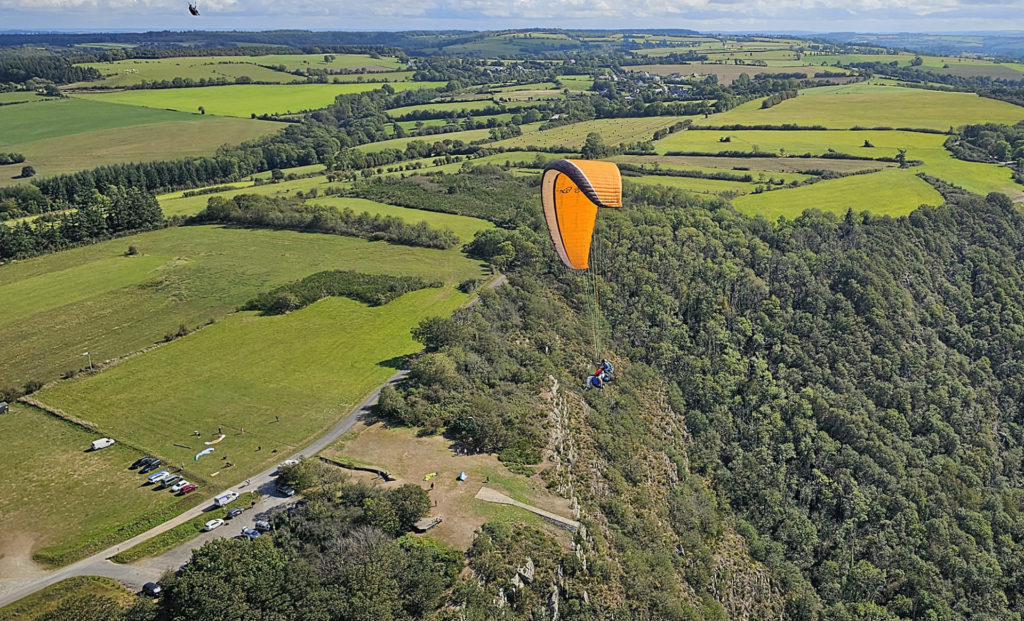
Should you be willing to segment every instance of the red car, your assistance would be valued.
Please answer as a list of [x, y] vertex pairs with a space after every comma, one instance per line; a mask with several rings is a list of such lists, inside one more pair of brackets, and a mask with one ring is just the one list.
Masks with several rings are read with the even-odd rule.
[[180, 494], [183, 495], [190, 493], [197, 489], [197, 484], [191, 483], [182, 488], [180, 491]]

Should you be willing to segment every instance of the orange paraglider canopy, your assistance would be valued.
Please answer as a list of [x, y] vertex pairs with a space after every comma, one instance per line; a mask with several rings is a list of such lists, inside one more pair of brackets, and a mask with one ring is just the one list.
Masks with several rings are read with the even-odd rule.
[[560, 257], [567, 266], [577, 269], [589, 268], [588, 259], [598, 207], [621, 207], [621, 178], [617, 166], [610, 162], [583, 160], [555, 160], [545, 167], [542, 180], [542, 200], [545, 216], [551, 236]]

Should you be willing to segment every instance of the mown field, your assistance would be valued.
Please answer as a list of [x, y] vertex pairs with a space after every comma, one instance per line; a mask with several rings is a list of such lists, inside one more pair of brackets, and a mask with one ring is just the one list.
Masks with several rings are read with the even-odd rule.
[[582, 147], [589, 133], [594, 132], [601, 134], [605, 144], [616, 145], [623, 142], [628, 143], [650, 140], [655, 131], [668, 127], [687, 117], [666, 117], [655, 117], [615, 119], [602, 119], [571, 124], [495, 142], [495, 146], [523, 148], [528, 146], [549, 147], [564, 146], [574, 150]]
[[[808, 77], [813, 77], [815, 73], [823, 71], [821, 67], [805, 65], [790, 67], [772, 67], [725, 64], [691, 63], [693, 64], [658, 64], [630, 66], [629, 70], [639, 72], [646, 72], [663, 76], [667, 76], [677, 72], [685, 77], [695, 73], [700, 76], [715, 75], [721, 84], [730, 84], [743, 73], [752, 79], [756, 74], [802, 73]], [[830, 73], [849, 73], [844, 70], [832, 68], [826, 71]]]
[[[400, 69], [404, 66], [393, 57], [383, 57], [375, 59], [363, 54], [335, 54], [330, 62], [325, 62], [325, 55], [312, 54], [280, 55], [252, 56], [176, 57], [152, 59], [132, 59], [109, 62], [81, 63], [77, 66], [94, 68], [101, 72], [103, 79], [99, 81], [78, 83], [76, 88], [116, 87], [133, 86], [145, 81], [169, 81], [175, 78], [188, 78], [193, 80], [226, 78], [232, 80], [245, 75], [255, 82], [283, 83], [302, 82], [306, 78], [288, 72], [308, 70], [345, 71], [364, 70], [368, 73], [388, 72]], [[389, 81], [407, 79], [412, 73], [389, 77]]]
[[[910, 169], [914, 172], [925, 172], [980, 194], [997, 191], [1016, 196], [1024, 189], [1013, 182], [1009, 169], [995, 164], [976, 163], [957, 160], [943, 145], [946, 135], [915, 132], [889, 131], [845, 131], [833, 130], [811, 131], [737, 130], [691, 130], [674, 134], [658, 142], [656, 147], [660, 154], [676, 151], [710, 153], [736, 151], [796, 156], [805, 154], [820, 155], [831, 149], [841, 153], [867, 157], [894, 157], [900, 147], [906, 149], [908, 160], [921, 160], [925, 164]], [[886, 163], [868, 163], [873, 167], [887, 166]], [[874, 146], [864, 147], [865, 140]], [[730, 142], [720, 142], [727, 136]]]
[[126, 610], [135, 602], [135, 595], [113, 579], [99, 576], [78, 576], [61, 581], [10, 605], [0, 608], [0, 621], [18, 621], [47, 618], [45, 615], [52, 613], [60, 606], [78, 601], [82, 598], [110, 600], [117, 603], [117, 607]]
[[[338, 95], [361, 92], [381, 88], [381, 84], [367, 83], [345, 83], [337, 84], [249, 85], [241, 85], [149, 90], [134, 90], [104, 93], [81, 94], [77, 97], [96, 101], [125, 104], [141, 107], [196, 112], [201, 105], [209, 115], [248, 117], [253, 114], [285, 114], [320, 108], [330, 105]], [[443, 87], [444, 82], [399, 82], [391, 85], [397, 90]]]
[[[251, 312], [234, 315], [203, 330], [126, 361], [95, 376], [61, 383], [38, 393], [40, 401], [95, 424], [107, 434], [161, 456], [170, 463], [185, 462], [187, 467], [224, 488], [273, 463], [323, 432], [400, 367], [400, 359], [419, 350], [409, 331], [426, 317], [449, 314], [468, 299], [466, 295], [447, 287], [415, 291], [377, 308], [342, 298], [329, 298], [287, 315], [263, 317]], [[209, 438], [221, 428], [227, 435], [212, 454], [194, 461], [194, 455], [204, 447], [192, 434], [196, 429]], [[419, 271], [417, 267], [391, 260], [391, 273]]]
[[[36, 555], [39, 561], [78, 558], [118, 540], [117, 533], [122, 526], [127, 528], [156, 516], [162, 516], [160, 521], [195, 505], [201, 499], [197, 496], [175, 497], [167, 491], [159, 492], [141, 485], [144, 478], [127, 468], [140, 455], [138, 451], [120, 443], [98, 452], [86, 452], [92, 441], [102, 435], [55, 418], [33, 407], [14, 403], [9, 413], [0, 417], [0, 437], [4, 437], [3, 473], [0, 483], [0, 555], [10, 562]], [[0, 559], [0, 568], [7, 563]]]
[[66, 173], [107, 164], [177, 158], [211, 153], [221, 145], [238, 143], [281, 130], [282, 124], [264, 121], [205, 117], [185, 113], [79, 99], [66, 99], [4, 106], [0, 115], [0, 150], [19, 152], [26, 156], [27, 162], [0, 167], [0, 186], [28, 181], [16, 178], [24, 165], [32, 165], [40, 176]]
[[9, 104], [47, 101], [55, 98], [50, 97], [44, 97], [39, 95], [33, 91], [16, 91], [14, 92], [8, 92], [0, 93], [0, 104]]
[[876, 215], [904, 216], [923, 204], [937, 206], [943, 203], [941, 195], [933, 188], [908, 170], [889, 169], [877, 173], [852, 176], [805, 186], [737, 197], [731, 201], [736, 209], [749, 215], [761, 215], [773, 221], [780, 216], [795, 218], [808, 209], [817, 209], [842, 215], [849, 209], [856, 211], [868, 211]]
[[[384, 244], [348, 237], [291, 232], [206, 226], [172, 228], [128, 237], [0, 267], [0, 297], [19, 300], [10, 319], [5, 319], [0, 334], [0, 346], [6, 354], [0, 359], [0, 376], [6, 384], [20, 385], [29, 380], [49, 381], [85, 365], [82, 352], [89, 351], [96, 363], [148, 347], [184, 325], [191, 328], [219, 319], [259, 292], [328, 269], [350, 269], [370, 273], [400, 273], [455, 282], [479, 274], [479, 267], [454, 249], [445, 251]], [[408, 219], [418, 221], [434, 215], [391, 207], [392, 215], [411, 212]], [[138, 246], [140, 256], [122, 257], [128, 245]], [[488, 224], [465, 217], [482, 228]]]
[[798, 97], [784, 101], [768, 109], [762, 109], [760, 100], [751, 101], [726, 112], [695, 120], [694, 125], [759, 124], [780, 124], [819, 125], [830, 128], [873, 127], [904, 127], [946, 130], [950, 127], [973, 123], [989, 122], [1013, 124], [1024, 118], [1024, 108], [1006, 102], [980, 97], [971, 93], [942, 92], [863, 84], [853, 84], [801, 90]]

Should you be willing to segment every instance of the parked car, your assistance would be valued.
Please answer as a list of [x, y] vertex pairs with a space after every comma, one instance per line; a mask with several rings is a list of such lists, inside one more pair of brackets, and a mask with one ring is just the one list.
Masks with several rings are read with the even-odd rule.
[[180, 493], [183, 495], [193, 492], [197, 489], [197, 484], [189, 483], [181, 488]]
[[186, 480], [182, 479], [171, 487], [171, 492], [176, 494], [182, 491], [184, 487], [185, 487], [191, 484]]
[[215, 506], [222, 507], [232, 502], [238, 498], [238, 493], [233, 491], [228, 491], [214, 498]]
[[280, 493], [287, 497], [295, 496], [296, 491], [292, 488], [288, 486], [284, 485], [279, 485], [277, 488]]
[[161, 480], [159, 487], [162, 488], [166, 488], [170, 487], [174, 485], [183, 479], [182, 475], [176, 474], [171, 474], [171, 475]]
[[144, 595], [151, 597], [157, 597], [161, 594], [162, 590], [159, 584], [152, 582], [148, 582], [143, 585], [142, 591]]
[[242, 535], [252, 540], [253, 540], [261, 536], [260, 532], [254, 529], [247, 529], [242, 529]]
[[162, 461], [157, 458], [153, 459], [143, 467], [140, 469], [140, 473], [145, 474], [149, 472], [154, 470], [162, 465]]
[[254, 525], [256, 530], [260, 532], [268, 532], [272, 529], [269, 521], [263, 520], [257, 520]]
[[232, 519], [242, 514], [246, 509], [239, 507], [230, 510], [227, 514], [227, 519]]
[[147, 477], [149, 483], [157, 483], [170, 476], [170, 472], [167, 468], [160, 471], [152, 474]]
[[140, 468], [149, 464], [154, 458], [150, 456], [141, 457], [131, 464], [130, 469]]
[[293, 459], [288, 459], [277, 465], [277, 472], [279, 472], [281, 468], [289, 466], [297, 465], [299, 462], [299, 460]]
[[218, 518], [217, 519], [213, 519], [205, 523], [203, 530], [208, 532], [213, 530], [221, 526], [225, 523], [225, 520]]
[[100, 450], [106, 448], [115, 444], [115, 440], [111, 438], [104, 437], [93, 441], [91, 445], [91, 450], [94, 451]]

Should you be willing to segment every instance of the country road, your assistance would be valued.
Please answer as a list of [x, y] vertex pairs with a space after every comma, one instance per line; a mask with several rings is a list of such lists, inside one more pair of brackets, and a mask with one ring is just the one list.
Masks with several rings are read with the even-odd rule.
[[[251, 528], [258, 516], [280, 510], [293, 503], [297, 498], [287, 498], [277, 493], [273, 476], [277, 469], [275, 465], [251, 477], [248, 485], [242, 484], [229, 488], [239, 492], [258, 490], [263, 496], [256, 506], [218, 529], [201, 535], [159, 556], [144, 558], [131, 564], [113, 563], [109, 558], [136, 545], [206, 512], [221, 515], [213, 503], [213, 498], [227, 490], [222, 490], [211, 496], [208, 501], [128, 540], [67, 566], [48, 572], [37, 573], [28, 577], [0, 580], [0, 608], [69, 577], [94, 575], [110, 577], [135, 590], [140, 590], [144, 583], [157, 580], [165, 571], [176, 569], [189, 559], [193, 550], [213, 539], [240, 534], [241, 528]], [[312, 457], [335, 442], [368, 414], [377, 401], [383, 387], [402, 381], [408, 374], [408, 370], [400, 370], [375, 389], [347, 415], [326, 433], [304, 448], [293, 454], [290, 458]], [[507, 276], [500, 274], [486, 286], [492, 290], [507, 282]], [[480, 299], [474, 296], [466, 306], [471, 306]], [[289, 457], [282, 456], [282, 462]]]
[[[275, 465], [250, 478], [249, 486], [242, 484], [229, 488], [241, 492], [257, 489], [265, 496], [254, 509], [250, 510], [216, 530], [193, 539], [158, 557], [141, 559], [134, 564], [117, 564], [108, 559], [116, 554], [208, 511], [221, 515], [213, 504], [213, 498], [226, 490], [222, 490], [211, 496], [208, 502], [183, 513], [139, 535], [65, 567], [32, 577], [0, 581], [0, 607], [5, 606], [59, 581], [76, 576], [99, 575], [115, 579], [138, 591], [144, 583], [155, 580], [167, 570], [176, 569], [190, 557], [192, 551], [212, 539], [239, 534], [241, 528], [252, 528], [256, 515], [271, 512], [292, 503], [296, 499], [277, 496], [272, 475], [277, 471]], [[409, 372], [402, 369], [373, 391], [345, 417], [326, 433], [291, 457], [312, 456], [329, 446], [350, 430], [359, 420], [365, 417], [376, 402], [383, 387], [401, 381]]]

